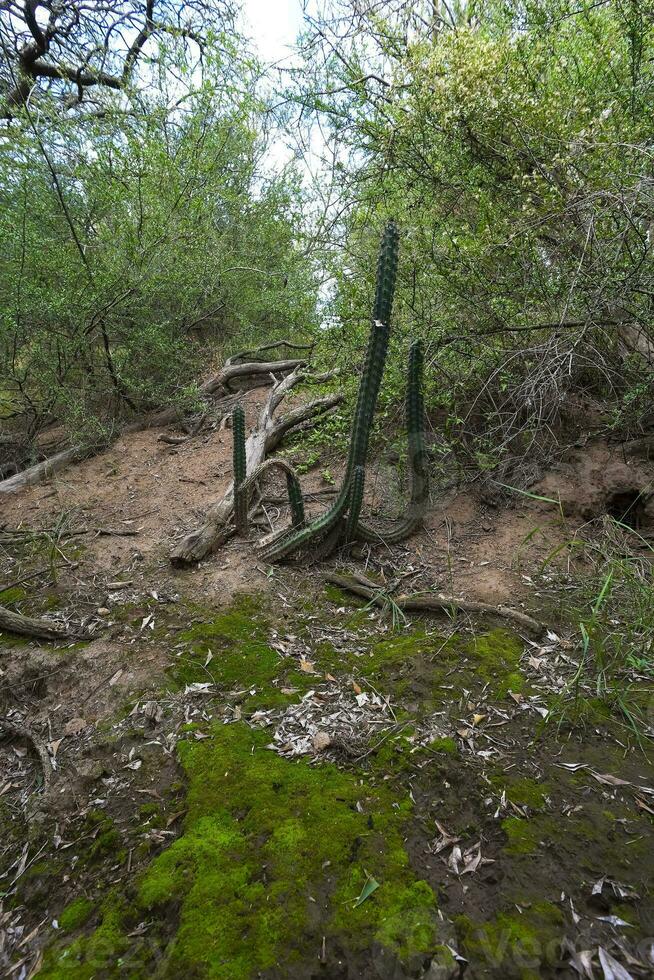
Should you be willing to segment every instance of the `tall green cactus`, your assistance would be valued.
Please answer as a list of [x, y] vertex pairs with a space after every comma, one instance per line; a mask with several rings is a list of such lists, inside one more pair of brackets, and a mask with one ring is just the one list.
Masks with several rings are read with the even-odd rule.
[[243, 534], [247, 533], [248, 513], [248, 492], [243, 487], [246, 477], [245, 421], [245, 414], [242, 405], [238, 404], [234, 408], [232, 414], [233, 444], [234, 501], [234, 509], [236, 529], [238, 534]]
[[373, 307], [372, 324], [358, 395], [350, 441], [346, 470], [337, 499], [328, 511], [299, 531], [293, 528], [287, 533], [275, 539], [262, 549], [262, 555], [269, 560], [277, 560], [294, 552], [328, 533], [348, 511], [352, 504], [354, 475], [358, 466], [365, 469], [370, 433], [387, 355], [390, 330], [390, 323], [398, 263], [399, 237], [396, 225], [391, 220], [384, 230], [377, 264], [375, 296]]
[[424, 432], [423, 371], [424, 358], [421, 341], [416, 341], [411, 345], [409, 357], [405, 407], [408, 444], [408, 460], [410, 487], [410, 502], [406, 514], [387, 530], [379, 531], [360, 521], [356, 527], [355, 538], [369, 542], [395, 543], [404, 539], [412, 533], [422, 520], [429, 499], [429, 483]]

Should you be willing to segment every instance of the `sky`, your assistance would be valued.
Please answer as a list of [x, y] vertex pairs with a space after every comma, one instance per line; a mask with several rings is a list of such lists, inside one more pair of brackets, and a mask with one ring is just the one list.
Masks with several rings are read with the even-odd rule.
[[[302, 0], [241, 0], [242, 20], [243, 31], [252, 41], [261, 60], [268, 65], [283, 63], [290, 67], [293, 57], [293, 48], [303, 24], [303, 11]], [[269, 146], [267, 162], [272, 169], [282, 169], [294, 156], [300, 165], [300, 170], [310, 182], [312, 172], [320, 166], [325, 147], [319, 127], [312, 127], [308, 146], [304, 146], [302, 156], [298, 159], [295, 149], [282, 140], [273, 140]]]
[[301, 0], [241, 0], [246, 32], [253, 40], [258, 50], [259, 56], [266, 62], [276, 62], [289, 56], [289, 49], [294, 43], [302, 23], [302, 13]]

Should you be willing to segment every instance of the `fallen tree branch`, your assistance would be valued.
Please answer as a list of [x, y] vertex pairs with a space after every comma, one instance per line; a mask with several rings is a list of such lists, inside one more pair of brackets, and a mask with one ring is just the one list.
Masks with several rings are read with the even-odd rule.
[[242, 351], [232, 356], [226, 360], [225, 366], [229, 366], [237, 363], [241, 363], [246, 359], [251, 362], [258, 360], [260, 355], [267, 352], [281, 348], [286, 348], [287, 350], [306, 351], [310, 355], [314, 347], [314, 343], [310, 344], [297, 344], [285, 340], [281, 340], [253, 349]]
[[[337, 393], [322, 397], [291, 411], [275, 421], [274, 413], [287, 394], [298, 384], [306, 379], [299, 364], [293, 371], [274, 386], [260, 413], [257, 425], [246, 441], [246, 471], [251, 474], [262, 464], [266, 457], [277, 448], [286, 434], [308, 419], [314, 419], [330, 410], [343, 400], [343, 394]], [[232, 482], [221, 500], [210, 508], [201, 527], [185, 536], [172, 550], [170, 560], [175, 566], [183, 566], [199, 561], [234, 534], [235, 529], [231, 521], [234, 503], [234, 487]]]
[[12, 611], [0, 605], [0, 631], [47, 640], [78, 639], [89, 639], [91, 634], [79, 626], [71, 627], [54, 621], [30, 617]]
[[82, 460], [97, 451], [97, 447], [73, 446], [0, 482], [0, 494], [7, 494], [16, 492], [26, 487], [34, 485], [47, 479], [55, 473], [74, 463]]
[[[541, 635], [545, 629], [544, 625], [531, 617], [504, 605], [495, 605], [479, 601], [433, 593], [425, 594], [416, 593], [399, 595], [391, 600], [402, 611], [446, 612], [454, 609], [469, 613], [496, 616], [507, 619], [536, 635]], [[359, 575], [355, 578], [337, 573], [328, 573], [325, 577], [326, 581], [370, 601], [377, 606], [385, 607], [389, 600], [382, 590], [373, 582], [365, 579]]]

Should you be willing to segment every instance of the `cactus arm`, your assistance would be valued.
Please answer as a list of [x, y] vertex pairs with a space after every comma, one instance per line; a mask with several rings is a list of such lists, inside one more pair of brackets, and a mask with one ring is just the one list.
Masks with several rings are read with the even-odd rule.
[[291, 512], [292, 524], [295, 528], [299, 528], [305, 525], [305, 515], [304, 504], [301, 487], [298, 479], [295, 473], [287, 470], [286, 474], [287, 490]]
[[408, 443], [408, 460], [410, 479], [410, 499], [406, 515], [386, 531], [378, 531], [361, 521], [357, 525], [355, 538], [372, 543], [382, 541], [386, 543], [397, 543], [410, 535], [423, 520], [429, 497], [429, 480], [424, 433], [423, 368], [423, 354], [421, 342], [417, 341], [412, 344], [410, 349], [406, 395], [406, 423]]
[[250, 491], [255, 482], [269, 470], [274, 468], [282, 470], [285, 474], [293, 527], [298, 527], [303, 525], [305, 521], [304, 505], [300, 481], [294, 468], [285, 460], [278, 458], [269, 458], [261, 463], [247, 478], [241, 485], [241, 491], [246, 494], [246, 499], [248, 499]]
[[233, 443], [234, 500], [235, 525], [238, 534], [243, 535], [247, 534], [248, 520], [248, 501], [249, 495], [247, 490], [244, 486], [246, 479], [245, 419], [243, 407], [239, 404], [234, 407], [232, 415]]

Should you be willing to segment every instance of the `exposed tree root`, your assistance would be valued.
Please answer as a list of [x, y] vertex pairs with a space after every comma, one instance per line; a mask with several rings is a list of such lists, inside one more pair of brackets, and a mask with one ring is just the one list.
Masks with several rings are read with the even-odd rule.
[[65, 639], [85, 639], [90, 637], [90, 633], [80, 627], [71, 627], [53, 621], [25, 616], [11, 611], [4, 606], [0, 606], [0, 630], [19, 635], [54, 641]]
[[[541, 635], [545, 630], [545, 626], [529, 616], [504, 605], [496, 605], [474, 600], [440, 594], [403, 594], [391, 597], [393, 604], [403, 611], [445, 612], [455, 610], [476, 614], [497, 616], [508, 620], [536, 635]], [[337, 573], [329, 573], [324, 577], [328, 582], [369, 600], [376, 605], [383, 607], [388, 603], [388, 599], [375, 583], [359, 575], [355, 577], [347, 576]]]
[[[275, 419], [274, 413], [286, 395], [299, 383], [307, 379], [299, 364], [293, 372], [275, 384], [265, 404], [261, 410], [257, 425], [246, 441], [246, 473], [253, 473], [278, 446], [287, 433], [329, 411], [343, 400], [343, 394], [337, 393], [316, 399]], [[210, 508], [201, 527], [187, 535], [173, 548], [170, 558], [173, 565], [182, 566], [199, 561], [234, 534], [236, 529], [231, 519], [234, 507], [234, 486], [232, 482], [222, 499]]]

